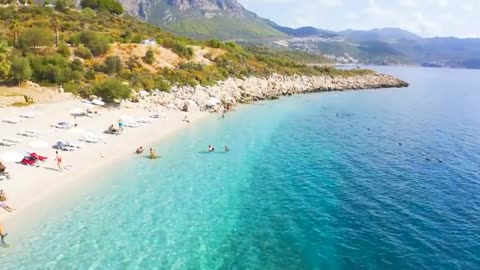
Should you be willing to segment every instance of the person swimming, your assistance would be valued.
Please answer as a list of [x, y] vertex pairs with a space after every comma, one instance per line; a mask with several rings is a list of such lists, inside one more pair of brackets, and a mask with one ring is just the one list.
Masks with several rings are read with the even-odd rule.
[[208, 152], [214, 152], [215, 151], [215, 147], [214, 147], [210, 145], [208, 147]]
[[226, 144], [224, 148], [225, 152], [231, 151], [230, 150], [230, 149]]

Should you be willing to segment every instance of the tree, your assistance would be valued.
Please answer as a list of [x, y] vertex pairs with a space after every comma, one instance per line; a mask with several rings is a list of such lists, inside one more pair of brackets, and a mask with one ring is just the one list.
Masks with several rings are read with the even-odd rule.
[[64, 12], [71, 8], [75, 6], [74, 2], [71, 0], [57, 0], [55, 6], [55, 10], [59, 11], [60, 12]]
[[11, 28], [10, 28], [12, 32], [13, 40], [13, 46], [15, 46], [17, 42], [18, 36], [19, 30], [20, 32], [20, 27], [18, 21], [14, 19], [11, 24]]
[[54, 35], [53, 33], [50, 29], [44, 28], [40, 28], [34, 27], [36, 28], [30, 28], [26, 30], [21, 34], [19, 38], [19, 42], [22, 47], [31, 47], [35, 48], [38, 46], [51, 46], [54, 39]]
[[123, 7], [121, 3], [115, 0], [82, 0], [81, 3], [82, 8], [90, 8], [99, 12], [106, 11], [112, 14], [119, 15], [123, 13], [124, 11]]
[[32, 71], [28, 58], [22, 57], [18, 57], [13, 60], [11, 69], [12, 77], [20, 84], [25, 81], [30, 79], [32, 75]]
[[[54, 20], [53, 24], [55, 28], [55, 46], [58, 47], [60, 42], [60, 24], [61, 26], [60, 20], [57, 16]], [[58, 4], [58, 1], [57, 2]]]
[[69, 47], [65, 44], [60, 44], [57, 49], [57, 51], [58, 53], [66, 58], [69, 58], [71, 56], [71, 52]]
[[123, 64], [121, 58], [118, 56], [110, 56], [106, 58], [104, 62], [105, 72], [110, 75], [119, 73], [120, 72], [123, 70]]
[[97, 32], [91, 31], [83, 31], [85, 32], [81, 32], [79, 37], [82, 44], [84, 44], [91, 52], [94, 56], [100, 56], [106, 52], [109, 48], [109, 40], [103, 35]]
[[11, 63], [8, 58], [10, 54], [11, 51], [11, 47], [9, 47], [6, 41], [0, 40], [0, 79], [6, 79], [10, 72], [11, 67]]
[[93, 89], [93, 93], [98, 96], [102, 98], [106, 102], [113, 102], [117, 99], [125, 99], [130, 97], [131, 92], [129, 88], [120, 81], [115, 79], [107, 79], [96, 85]]
[[145, 55], [145, 62], [151, 65], [152, 64], [154, 63], [155, 59], [154, 51], [152, 49], [148, 49]]

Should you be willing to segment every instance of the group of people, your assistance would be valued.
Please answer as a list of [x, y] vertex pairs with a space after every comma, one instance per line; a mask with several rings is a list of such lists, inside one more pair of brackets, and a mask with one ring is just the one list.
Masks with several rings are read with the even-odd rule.
[[[151, 149], [150, 147], [149, 154], [150, 152], [149, 158], [152, 159], [156, 159], [158, 158], [156, 149], [153, 146]], [[137, 148], [135, 153], [137, 154], [141, 154], [145, 151], [144, 150], [143, 146], [141, 146]]]
[[[209, 145], [208, 148], [208, 152], [213, 152], [215, 151], [215, 147], [211, 145]], [[224, 147], [224, 151], [227, 152], [231, 151], [230, 150], [230, 149], [226, 144]]]

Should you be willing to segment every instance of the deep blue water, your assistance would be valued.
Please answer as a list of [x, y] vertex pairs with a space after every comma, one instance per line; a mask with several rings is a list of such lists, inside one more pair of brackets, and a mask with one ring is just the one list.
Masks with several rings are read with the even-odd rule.
[[[79, 190], [77, 196], [59, 201], [53, 211], [41, 215], [36, 222], [19, 237], [11, 227], [11, 248], [0, 249], [0, 264], [2, 269], [480, 269], [480, 71], [413, 68], [381, 68], [386, 72], [396, 75], [412, 84], [406, 89], [338, 92], [289, 97], [276, 101], [243, 106], [223, 119], [213, 117], [195, 125], [158, 145], [162, 158], [153, 162], [142, 157], [122, 162], [115, 170], [99, 177], [92, 187]], [[220, 149], [227, 143], [232, 149], [229, 153], [204, 153], [209, 143]], [[422, 153], [432, 158], [428, 162]]]

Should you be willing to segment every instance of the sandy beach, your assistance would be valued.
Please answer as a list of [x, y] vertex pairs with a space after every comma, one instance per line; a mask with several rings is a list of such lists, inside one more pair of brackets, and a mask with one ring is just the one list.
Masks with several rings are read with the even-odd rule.
[[[79, 100], [49, 104], [39, 104], [21, 108], [9, 107], [0, 109], [0, 139], [11, 139], [19, 141], [11, 146], [0, 146], [0, 160], [13, 154], [25, 154], [33, 152], [49, 158], [44, 162], [39, 162], [37, 167], [32, 167], [12, 162], [3, 161], [12, 179], [0, 181], [0, 189], [5, 191], [8, 196], [8, 204], [17, 210], [10, 213], [0, 208], [0, 223], [8, 226], [14, 223], [17, 217], [27, 215], [31, 211], [35, 211], [37, 203], [49, 200], [54, 200], [56, 195], [64, 189], [78, 182], [86, 184], [93, 179], [99, 179], [91, 177], [97, 171], [107, 167], [123, 159], [134, 156], [135, 149], [141, 145], [146, 149], [143, 155], [148, 155], [149, 148], [163, 138], [183, 128], [187, 128], [190, 124], [182, 121], [187, 114], [190, 122], [194, 122], [209, 114], [204, 112], [156, 111], [149, 110], [145, 104], [129, 104], [120, 108], [107, 108], [89, 105], [88, 110], [99, 112], [92, 117], [82, 116], [73, 117], [71, 111], [85, 110], [88, 108]], [[119, 119], [126, 119], [130, 122], [137, 120], [146, 120], [152, 123], [145, 123], [138, 127], [126, 127], [121, 135], [104, 134], [105, 130], [112, 124], [117, 128]], [[55, 150], [53, 146], [59, 141], [68, 141], [82, 147], [73, 151], [59, 151], [62, 157], [64, 170], [59, 172], [55, 158]], [[79, 140], [87, 134], [104, 138], [97, 143], [90, 143]], [[60, 122], [68, 122], [73, 125], [77, 124], [77, 128], [63, 129], [51, 126]], [[38, 132], [39, 136], [31, 137], [23, 136], [18, 134], [27, 131]], [[17, 123], [8, 123], [4, 120], [17, 120], [22, 119]], [[150, 118], [155, 114], [160, 114], [160, 119]], [[34, 118], [23, 118], [22, 115]]]

